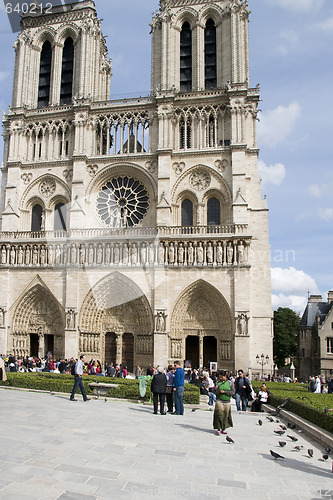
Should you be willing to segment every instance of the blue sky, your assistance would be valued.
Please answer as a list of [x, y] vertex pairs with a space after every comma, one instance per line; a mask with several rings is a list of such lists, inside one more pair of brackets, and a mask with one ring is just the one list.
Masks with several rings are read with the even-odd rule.
[[[252, 87], [260, 82], [261, 98], [258, 131], [258, 141], [260, 149], [259, 168], [262, 179], [262, 193], [268, 198], [272, 259], [272, 279], [273, 307], [287, 306], [301, 313], [306, 303], [308, 289], [311, 294], [321, 293], [325, 298], [327, 291], [333, 288], [332, 248], [333, 244], [333, 163], [331, 151], [332, 139], [332, 108], [331, 91], [333, 84], [333, 0], [249, 0], [250, 15], [250, 70]], [[112, 60], [111, 96], [117, 98], [128, 95], [143, 95], [150, 90], [150, 64], [151, 42], [149, 24], [153, 13], [158, 7], [158, 0], [96, 0], [98, 15], [103, 19], [102, 26]], [[17, 36], [11, 32], [2, 2], [0, 8], [0, 55], [1, 59], [0, 80], [0, 107], [6, 112], [10, 103], [14, 60], [13, 44]]]

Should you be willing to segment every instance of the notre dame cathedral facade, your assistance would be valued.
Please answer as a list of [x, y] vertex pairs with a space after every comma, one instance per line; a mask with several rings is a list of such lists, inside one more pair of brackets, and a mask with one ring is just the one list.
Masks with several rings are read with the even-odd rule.
[[152, 20], [152, 68], [150, 97], [110, 101], [111, 64], [93, 0], [87, 0], [38, 12], [25, 13], [15, 46], [15, 67], [12, 104], [4, 120], [4, 158], [1, 189], [0, 276], [0, 352], [14, 352], [16, 356], [52, 354], [56, 358], [84, 355], [91, 358], [127, 364], [130, 372], [136, 364], [166, 364], [176, 359], [191, 360], [193, 367], [217, 361], [218, 368], [260, 371], [255, 355], [263, 353], [272, 360], [272, 323], [267, 205], [261, 196], [256, 135], [259, 89], [249, 85], [248, 22], [249, 12], [246, 0], [162, 0]]

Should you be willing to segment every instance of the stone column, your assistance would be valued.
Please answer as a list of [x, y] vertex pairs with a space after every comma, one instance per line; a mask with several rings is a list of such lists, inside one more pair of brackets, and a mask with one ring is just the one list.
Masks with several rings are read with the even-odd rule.
[[198, 330], [199, 342], [199, 367], [203, 367], [204, 354], [203, 351], [203, 332], [202, 330]]
[[116, 364], [120, 365], [122, 362], [122, 342], [123, 338], [122, 337], [122, 333], [119, 333], [115, 332], [116, 336]]

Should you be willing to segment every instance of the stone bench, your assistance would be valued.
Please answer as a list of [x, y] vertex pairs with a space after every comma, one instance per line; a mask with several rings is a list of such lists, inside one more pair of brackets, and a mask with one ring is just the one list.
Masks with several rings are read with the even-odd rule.
[[110, 389], [114, 389], [119, 387], [119, 384], [110, 384], [106, 383], [92, 382], [93, 383], [89, 383], [89, 387], [93, 390], [94, 395], [100, 396], [105, 396]]

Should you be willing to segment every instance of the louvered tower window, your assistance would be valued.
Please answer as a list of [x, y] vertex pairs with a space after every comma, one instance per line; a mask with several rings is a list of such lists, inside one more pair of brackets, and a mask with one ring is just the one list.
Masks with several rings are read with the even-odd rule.
[[180, 91], [185, 92], [192, 90], [192, 32], [189, 23], [185, 22], [182, 27], [180, 38]]
[[42, 227], [42, 217], [43, 211], [42, 207], [38, 204], [35, 204], [32, 210], [31, 226], [31, 230], [32, 232], [41, 231]]
[[54, 230], [57, 231], [65, 231], [66, 229], [66, 206], [62, 203], [58, 203], [55, 208], [54, 215]]
[[51, 71], [52, 57], [52, 50], [50, 42], [48, 41], [43, 43], [40, 59], [39, 81], [38, 98], [38, 108], [46, 107], [49, 103], [50, 91]]
[[209, 19], [206, 23], [205, 32], [205, 89], [212, 89], [217, 87], [217, 74], [216, 51], [216, 28], [213, 20]]
[[74, 46], [72, 38], [67, 38], [65, 42], [63, 50], [62, 67], [61, 80], [60, 101], [60, 105], [69, 104], [72, 100], [73, 75], [74, 59]]
[[181, 225], [184, 226], [193, 226], [193, 204], [190, 199], [186, 199], [182, 202], [181, 209]]
[[207, 207], [207, 225], [220, 225], [220, 204], [219, 200], [213, 197], [208, 200]]

